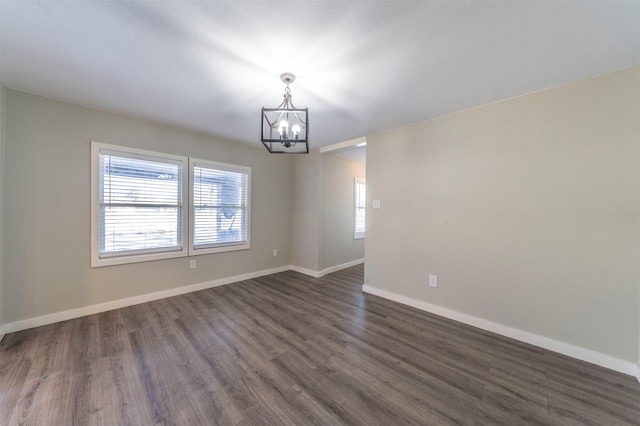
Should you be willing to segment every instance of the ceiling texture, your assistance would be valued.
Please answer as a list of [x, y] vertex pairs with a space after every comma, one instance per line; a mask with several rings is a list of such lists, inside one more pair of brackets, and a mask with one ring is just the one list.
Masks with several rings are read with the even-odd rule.
[[260, 143], [260, 111], [263, 106], [274, 107], [281, 103], [284, 87], [278, 76], [286, 70], [298, 76], [291, 88], [295, 107], [309, 107], [311, 150], [316, 148], [640, 64], [640, 1], [204, 1], [0, 1], [0, 81], [4, 86], [93, 108], [171, 124], [258, 147]]

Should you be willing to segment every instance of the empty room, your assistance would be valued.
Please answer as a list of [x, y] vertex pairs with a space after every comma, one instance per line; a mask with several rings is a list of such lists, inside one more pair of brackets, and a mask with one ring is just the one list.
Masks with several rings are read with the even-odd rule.
[[566, 425], [640, 425], [640, 1], [313, 1], [253, 0], [186, 1], [0, 0], [0, 425]]

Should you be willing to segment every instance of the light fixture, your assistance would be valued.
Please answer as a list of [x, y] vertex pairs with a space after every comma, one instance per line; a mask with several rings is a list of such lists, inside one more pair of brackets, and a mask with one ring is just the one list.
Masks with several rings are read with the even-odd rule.
[[289, 85], [295, 81], [295, 75], [290, 73], [282, 73], [279, 78], [286, 84], [283, 102], [276, 108], [262, 108], [261, 131], [261, 141], [270, 153], [308, 153], [308, 131], [309, 127], [308, 116], [308, 109], [299, 109], [294, 106], [291, 101], [292, 97]]

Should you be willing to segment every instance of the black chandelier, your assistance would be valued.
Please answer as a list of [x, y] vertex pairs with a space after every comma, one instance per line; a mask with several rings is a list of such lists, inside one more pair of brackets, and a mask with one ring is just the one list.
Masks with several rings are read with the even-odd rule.
[[309, 153], [308, 144], [308, 109], [299, 109], [294, 106], [291, 101], [292, 97], [289, 84], [294, 82], [296, 75], [289, 73], [282, 73], [279, 78], [286, 84], [283, 102], [276, 108], [262, 108], [261, 130], [261, 141], [270, 153]]

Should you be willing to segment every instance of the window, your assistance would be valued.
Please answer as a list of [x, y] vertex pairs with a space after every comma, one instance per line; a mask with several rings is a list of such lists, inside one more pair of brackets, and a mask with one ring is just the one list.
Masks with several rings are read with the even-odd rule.
[[[91, 266], [96, 267], [226, 251], [250, 249], [250, 194], [251, 168], [134, 149], [92, 142], [91, 212], [92, 218]], [[187, 196], [189, 200], [189, 214], [187, 214]]]
[[365, 222], [366, 200], [366, 184], [364, 179], [355, 178], [354, 203], [354, 239], [361, 239], [365, 237]]
[[92, 267], [161, 259], [186, 255], [186, 223], [184, 211], [187, 183], [184, 177], [187, 158], [103, 144], [92, 142]]
[[236, 250], [249, 249], [250, 195], [251, 168], [200, 160], [190, 159], [191, 205], [191, 236], [190, 255]]

